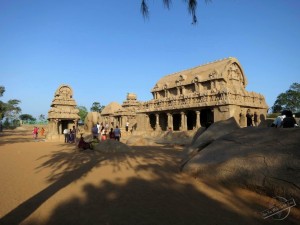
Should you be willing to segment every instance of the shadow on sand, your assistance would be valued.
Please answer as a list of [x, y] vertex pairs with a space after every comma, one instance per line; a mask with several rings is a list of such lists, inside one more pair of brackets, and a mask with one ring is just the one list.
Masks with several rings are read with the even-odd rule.
[[[179, 182], [178, 175], [179, 152], [173, 151], [166, 146], [162, 152], [150, 147], [135, 147], [136, 151], [132, 153], [105, 153], [89, 151], [84, 152], [72, 151], [58, 151], [44, 157], [49, 158], [36, 169], [51, 168], [52, 173], [46, 178], [51, 184], [47, 187], [24, 202], [0, 219], [0, 224], [15, 225], [22, 223], [28, 225], [46, 225], [55, 224], [90, 225], [97, 224], [124, 225], [147, 224], [151, 225], [208, 224], [270, 224], [269, 221], [264, 221], [252, 215], [246, 215], [235, 211], [199, 191], [191, 184], [184, 182]], [[138, 176], [130, 178], [124, 184], [113, 183], [107, 180], [99, 181], [98, 185], [86, 183], [82, 190], [86, 200], [73, 197], [66, 201], [59, 204], [44, 221], [37, 221], [31, 219], [23, 221], [28, 217], [57, 192], [72, 183], [86, 176], [92, 169], [100, 166], [107, 162], [113, 166], [114, 172], [120, 171], [124, 166], [137, 172], [144, 171], [151, 171], [155, 176], [150, 180]], [[138, 163], [136, 167], [131, 164], [132, 160]], [[151, 163], [144, 163], [151, 160]]]

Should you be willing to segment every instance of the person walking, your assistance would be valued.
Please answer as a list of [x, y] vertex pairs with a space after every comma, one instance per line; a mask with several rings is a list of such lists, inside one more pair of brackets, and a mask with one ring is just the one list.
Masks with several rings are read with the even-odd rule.
[[246, 114], [247, 122], [247, 126], [253, 126], [252, 119], [253, 115], [251, 114], [249, 109], [248, 109]]
[[65, 139], [65, 143], [68, 143], [69, 135], [69, 131], [66, 127], [63, 132]]
[[116, 128], [115, 127], [114, 132], [115, 140], [120, 141], [121, 135], [121, 131], [118, 127], [117, 125]]
[[253, 121], [254, 119], [254, 125], [257, 126], [258, 126], [258, 117], [257, 112], [254, 112]]

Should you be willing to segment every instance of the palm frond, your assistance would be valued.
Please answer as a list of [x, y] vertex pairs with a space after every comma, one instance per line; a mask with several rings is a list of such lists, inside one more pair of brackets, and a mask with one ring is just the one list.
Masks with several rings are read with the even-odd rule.
[[148, 18], [149, 16], [149, 11], [148, 6], [146, 2], [146, 0], [142, 0], [141, 5], [141, 12], [144, 18]]
[[164, 6], [168, 9], [170, 9], [170, 6], [172, 2], [171, 0], [163, 0], [163, 2]]

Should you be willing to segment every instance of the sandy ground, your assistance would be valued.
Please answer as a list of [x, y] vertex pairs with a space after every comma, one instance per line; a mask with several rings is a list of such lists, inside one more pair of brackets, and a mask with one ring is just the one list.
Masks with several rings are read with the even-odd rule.
[[44, 142], [42, 138], [33, 141], [30, 131], [21, 129], [12, 131], [5, 130], [0, 136], [0, 224], [12, 225], [16, 224], [37, 225], [55, 224], [90, 225], [96, 224], [105, 225], [137, 225], [149, 224], [153, 225], [200, 224], [204, 225], [229, 224], [299, 224], [300, 218], [299, 208], [295, 207], [291, 208], [288, 217], [283, 220], [277, 220], [271, 217], [266, 219], [262, 218], [261, 212], [274, 205], [274, 199], [240, 188], [225, 187], [211, 181], [197, 180], [177, 171], [182, 148], [174, 146], [131, 146], [134, 151], [120, 153], [116, 152], [80, 151], [72, 144]]

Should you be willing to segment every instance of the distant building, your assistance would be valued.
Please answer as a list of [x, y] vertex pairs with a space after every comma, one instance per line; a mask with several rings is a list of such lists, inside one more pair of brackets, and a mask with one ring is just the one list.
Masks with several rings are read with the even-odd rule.
[[212, 123], [234, 117], [241, 126], [246, 126], [246, 113], [248, 108], [253, 115], [255, 111], [259, 116], [259, 122], [265, 120], [268, 107], [266, 103], [263, 95], [253, 92], [246, 91], [247, 80], [241, 65], [236, 58], [228, 57], [230, 58], [223, 59], [162, 77], [155, 85], [151, 91], [154, 99], [144, 102], [138, 102], [135, 94], [129, 93], [126, 100], [120, 105], [114, 102], [105, 107], [99, 118], [100, 122], [108, 123], [111, 127], [117, 125], [123, 129], [128, 121], [131, 129], [138, 131], [164, 131], [169, 129], [181, 131], [198, 129], [199, 127], [208, 126]]
[[60, 85], [60, 87], [56, 90], [53, 101], [52, 101], [50, 110], [48, 112], [48, 122], [49, 120], [48, 127], [49, 131], [46, 138], [49, 140], [58, 140], [64, 138], [63, 131], [65, 129], [72, 129], [74, 125], [77, 128], [77, 124], [80, 119], [79, 114], [78, 116], [79, 111], [76, 107], [76, 103], [73, 97], [73, 91], [71, 87], [67, 85]]

